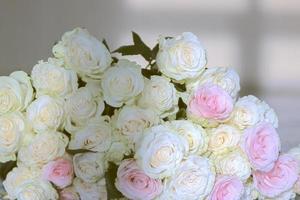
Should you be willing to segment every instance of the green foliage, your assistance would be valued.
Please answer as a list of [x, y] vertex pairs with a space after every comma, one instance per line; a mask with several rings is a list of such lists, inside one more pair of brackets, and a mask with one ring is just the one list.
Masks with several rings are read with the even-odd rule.
[[4, 163], [0, 163], [0, 180], [2, 179], [3, 181], [6, 177], [7, 173], [11, 171], [15, 166], [16, 168], [16, 161], [11, 161]]
[[186, 114], [186, 110], [187, 106], [180, 97], [178, 102], [179, 110], [176, 114], [176, 119], [178, 120], [182, 119], [186, 119], [187, 115]]
[[104, 45], [108, 50], [110, 53], [110, 49], [108, 44], [106, 40], [104, 39], [103, 38], [102, 42]]
[[121, 198], [124, 196], [116, 189], [115, 184], [115, 180], [117, 176], [117, 174], [118, 166], [113, 163], [110, 162], [109, 165], [108, 169], [105, 175], [107, 191], [108, 195], [108, 199], [116, 199]]
[[152, 49], [145, 44], [137, 33], [133, 32], [132, 33], [133, 43], [135, 44], [129, 45], [122, 46], [112, 52], [115, 53], [122, 53], [120, 54], [124, 56], [133, 55], [141, 55], [145, 60], [149, 62], [149, 64], [153, 64], [151, 63], [155, 60], [158, 50], [158, 45], [157, 45]]

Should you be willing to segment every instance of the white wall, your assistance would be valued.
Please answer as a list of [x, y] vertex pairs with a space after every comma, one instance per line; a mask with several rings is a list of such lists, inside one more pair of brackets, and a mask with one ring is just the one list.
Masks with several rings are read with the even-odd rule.
[[62, 33], [77, 26], [85, 27], [93, 34], [100, 38], [105, 38], [113, 49], [122, 44], [131, 43], [131, 30], [138, 32], [150, 44], [154, 45], [159, 34], [168, 35], [173, 35], [186, 31], [192, 31], [200, 37], [208, 52], [208, 66], [232, 66], [240, 73], [242, 80], [242, 94], [250, 93], [264, 98], [275, 108], [280, 118], [280, 133], [283, 143], [284, 150], [300, 142], [300, 92], [300, 0], [286, 0], [282, 1], [270, 0], [229, 0], [225, 1], [213, 0], [206, 1], [202, 0], [0, 0], [0, 75], [6, 75], [15, 70], [20, 69], [30, 72], [33, 65], [40, 59], [45, 59], [50, 55], [51, 47], [60, 37]]

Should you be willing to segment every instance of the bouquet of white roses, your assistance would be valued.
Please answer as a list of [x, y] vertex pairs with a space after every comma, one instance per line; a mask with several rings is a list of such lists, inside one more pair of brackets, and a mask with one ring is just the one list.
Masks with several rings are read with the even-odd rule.
[[[102, 199], [165, 200], [212, 200], [293, 199], [300, 190], [299, 166], [300, 160], [300, 147], [295, 148], [285, 154], [280, 154], [280, 140], [276, 130], [279, 122], [274, 111], [268, 104], [253, 96], [237, 97], [240, 87], [238, 74], [232, 69], [223, 67], [206, 67], [206, 52], [199, 40], [193, 33], [187, 33], [174, 37], [161, 37], [155, 48], [149, 48], [136, 33], [132, 33], [134, 44], [121, 47], [111, 53], [105, 39], [101, 42], [91, 35], [85, 29], [77, 28], [64, 34], [59, 42], [53, 48], [53, 56], [46, 61], [40, 61], [33, 68], [30, 76], [21, 71], [14, 72], [8, 76], [0, 76], [0, 148], [1, 176], [4, 188], [0, 193], [3, 199], [36, 200], [98, 200]], [[147, 62], [148, 66], [142, 66], [121, 56], [141, 55]]]

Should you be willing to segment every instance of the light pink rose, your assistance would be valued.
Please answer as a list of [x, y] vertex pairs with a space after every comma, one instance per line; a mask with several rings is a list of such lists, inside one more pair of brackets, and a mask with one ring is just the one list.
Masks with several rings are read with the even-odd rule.
[[219, 120], [223, 120], [227, 119], [230, 115], [233, 109], [233, 100], [231, 96], [224, 90], [220, 87], [216, 85], [206, 84], [196, 89], [193, 95], [188, 104], [188, 111], [193, 115], [200, 118]]
[[133, 159], [129, 159], [122, 161], [122, 162], [119, 167], [117, 173], [116, 186], [119, 191], [125, 196], [130, 199], [136, 200], [138, 199], [149, 200], [153, 199], [159, 195], [162, 192], [163, 188], [161, 180], [151, 178], [145, 174], [142, 170], [140, 170], [136, 163]]
[[42, 170], [42, 174], [43, 178], [48, 180], [60, 188], [64, 188], [70, 185], [72, 182], [74, 175], [73, 167], [72, 162], [71, 160], [62, 158], [59, 158], [59, 159], [52, 161], [45, 165]]
[[80, 198], [78, 194], [74, 188], [72, 187], [68, 187], [66, 188], [65, 188], [59, 192], [59, 200], [80, 200]]
[[209, 197], [209, 200], [237, 200], [241, 199], [242, 196], [244, 191], [244, 187], [242, 182], [237, 177], [233, 176], [219, 176], [216, 181], [212, 191]]
[[253, 179], [255, 188], [263, 195], [271, 198], [275, 197], [279, 195], [283, 192], [290, 190], [293, 186], [297, 180], [298, 176], [298, 164], [296, 160], [292, 157], [288, 155], [281, 155], [275, 163], [274, 168], [270, 171], [268, 172], [256, 171], [253, 173]]
[[280, 140], [278, 135], [276, 131], [272, 125], [264, 122], [245, 130], [243, 138], [242, 146], [251, 164], [254, 169], [266, 172], [270, 171], [273, 167], [275, 162], [278, 158], [280, 149]]

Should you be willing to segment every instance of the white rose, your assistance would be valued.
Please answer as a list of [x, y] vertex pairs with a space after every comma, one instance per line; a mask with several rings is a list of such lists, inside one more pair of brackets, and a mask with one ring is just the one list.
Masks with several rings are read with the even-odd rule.
[[68, 142], [68, 138], [63, 133], [57, 132], [45, 132], [43, 133], [37, 134], [28, 145], [24, 146], [21, 147], [18, 153], [18, 157], [20, 164], [23, 164], [27, 166], [34, 166], [41, 167], [45, 164], [55, 159], [64, 155], [66, 146], [67, 146]]
[[[291, 156], [297, 161], [299, 166], [300, 166], [300, 145], [297, 146], [291, 149], [286, 153]], [[300, 194], [300, 167], [299, 169], [299, 177], [297, 181], [294, 186], [294, 190], [299, 194]]]
[[202, 154], [207, 151], [208, 139], [206, 133], [206, 131], [199, 125], [198, 125], [186, 120], [174, 120], [176, 121], [171, 121], [169, 124], [170, 128], [175, 130], [179, 135], [183, 136], [186, 141], [188, 142], [189, 146], [188, 155], [195, 154]]
[[222, 124], [215, 128], [211, 129], [208, 131], [209, 135], [209, 139], [208, 148], [209, 150], [215, 153], [220, 152], [222, 152], [228, 149], [228, 148], [238, 146], [241, 136], [241, 131], [233, 126], [228, 125], [224, 124]]
[[47, 62], [40, 61], [37, 65], [34, 66], [31, 75], [33, 83], [33, 85], [35, 88], [38, 96], [44, 95], [55, 96], [63, 97], [73, 92], [78, 88], [77, 77], [76, 73], [72, 70], [65, 69], [61, 67], [55, 65], [51, 63]]
[[176, 113], [178, 110], [178, 97], [176, 93], [176, 90], [174, 86], [170, 81], [169, 79], [159, 76], [151, 76], [151, 80], [146, 80], [146, 84], [141, 96], [137, 104], [141, 107], [151, 109], [153, 110], [163, 118], [164, 118], [171, 115]]
[[107, 197], [106, 183], [104, 178], [99, 181], [96, 183], [89, 183], [85, 182], [79, 178], [75, 178], [73, 183], [74, 187], [79, 194], [81, 200], [105, 200], [109, 199]]
[[75, 186], [70, 186], [65, 188], [59, 192], [59, 199], [62, 200], [80, 200], [79, 194], [77, 192], [74, 187]]
[[109, 69], [104, 73], [101, 85], [103, 90], [104, 99], [106, 103], [114, 107], [120, 107], [124, 104], [128, 104], [132, 102], [134, 98], [142, 92], [144, 87], [144, 79], [141, 73], [141, 66], [133, 62], [126, 60], [119, 60], [117, 64]]
[[86, 30], [79, 28], [74, 29], [74, 30], [67, 32], [62, 36], [62, 40], [56, 44], [53, 48], [53, 53], [55, 57], [63, 60], [66, 67], [74, 69], [84, 81], [93, 80], [99, 80], [106, 69], [111, 65], [112, 59], [110, 54], [106, 47]]
[[19, 71], [15, 71], [17, 72], [13, 72], [10, 76], [0, 76], [0, 114], [3, 114], [16, 111], [23, 111], [33, 99], [33, 89], [31, 83], [30, 78], [25, 72]]
[[251, 181], [247, 181], [244, 185], [244, 193], [242, 197], [243, 200], [255, 200], [259, 199], [260, 194], [259, 193], [255, 188], [253, 184], [253, 181], [249, 179], [247, 179]]
[[106, 159], [107, 161], [112, 162], [119, 165], [120, 163], [123, 159], [125, 155], [130, 155], [131, 151], [131, 148], [128, 147], [125, 142], [122, 142], [117, 141], [113, 142], [110, 148], [106, 154], [105, 153]]
[[71, 135], [71, 139], [69, 144], [69, 148], [72, 149], [86, 149], [92, 151], [100, 152], [104, 152], [108, 150], [110, 148], [112, 140], [112, 130], [110, 125], [108, 121], [105, 117], [96, 117], [98, 118], [94, 118], [90, 119], [85, 126], [79, 129]]
[[53, 200], [58, 199], [58, 194], [51, 184], [51, 183], [46, 180], [40, 179], [30, 179], [28, 180], [27, 180], [19, 186], [16, 190], [16, 198], [19, 200]]
[[296, 194], [292, 191], [294, 190], [288, 190], [273, 198], [264, 197], [260, 197], [259, 200], [293, 200], [297, 199], [296, 196]]
[[210, 83], [215, 84], [219, 86], [224, 89], [227, 93], [231, 95], [234, 100], [237, 96], [240, 89], [240, 80], [239, 76], [232, 68], [220, 67], [211, 67], [207, 69], [206, 69], [203, 74], [196, 78], [188, 81], [186, 86], [188, 91], [193, 90], [199, 86], [199, 85], [203, 85], [207, 83]]
[[26, 124], [24, 117], [21, 112], [13, 112], [15, 113], [10, 113], [2, 115], [0, 115], [0, 162], [4, 163], [11, 160], [16, 160], [16, 155], [15, 155], [19, 149], [23, 141], [24, 135], [25, 135], [27, 131]]
[[160, 199], [169, 200], [193, 200], [204, 199], [211, 191], [213, 187], [215, 179], [215, 172], [213, 166], [210, 162], [209, 159], [198, 156], [190, 156], [186, 160], [182, 162], [176, 171], [174, 175], [166, 180], [165, 187], [164, 191]]
[[298, 146], [293, 148], [289, 150], [287, 154], [292, 155], [290, 156], [294, 157], [298, 162], [300, 166], [300, 145], [298, 145]]
[[159, 70], [165, 75], [178, 81], [186, 79], [194, 78], [201, 74], [206, 64], [206, 58], [205, 51], [197, 37], [191, 33], [187, 32], [174, 38], [170, 39], [160, 38], [159, 43], [159, 51], [157, 55], [156, 60]]
[[234, 175], [238, 177], [242, 180], [244, 181], [248, 179], [251, 174], [251, 168], [249, 163], [246, 157], [243, 153], [239, 148], [233, 148], [221, 154], [215, 154], [209, 159], [213, 160], [216, 168], [216, 172], [219, 174], [224, 175]]
[[261, 103], [261, 107], [263, 107], [260, 109], [264, 110], [263, 121], [267, 122], [271, 124], [276, 128], [278, 128], [278, 120], [279, 122], [277, 115], [274, 110], [274, 109], [269, 106], [266, 102], [262, 101]]
[[74, 169], [76, 176], [89, 183], [94, 183], [103, 178], [106, 170], [106, 164], [104, 158], [104, 154], [102, 153], [94, 153], [88, 152], [90, 153], [82, 153], [74, 155], [73, 160]]
[[157, 114], [153, 111], [149, 109], [146, 109], [140, 108], [136, 106], [125, 106], [116, 112], [112, 118], [112, 123], [116, 133], [126, 137], [129, 141], [129, 142], [134, 143], [138, 138], [144, 130], [158, 124], [159, 122], [159, 118]]
[[153, 178], [162, 178], [167, 177], [172, 175], [180, 163], [184, 156], [187, 152], [188, 148], [188, 144], [186, 140], [185, 140], [174, 131], [167, 127], [162, 125], [158, 125], [151, 128], [146, 131], [140, 141], [136, 145], [137, 147], [135, 157], [138, 164], [145, 173], [149, 176]]
[[276, 129], [278, 126], [278, 119], [273, 109], [269, 107], [266, 103], [260, 100], [256, 97], [251, 95], [240, 98], [236, 103], [235, 106], [230, 118], [229, 123], [236, 126], [240, 129], [242, 130], [254, 125], [258, 123], [263, 121], [271, 123]]
[[66, 114], [66, 122], [65, 129], [71, 134], [79, 128], [83, 126], [92, 118], [101, 115], [104, 109], [104, 103], [101, 97], [96, 95], [94, 90], [90, 87], [83, 87], [81, 88], [80, 88], [74, 93], [66, 98], [65, 108]]
[[28, 180], [30, 180], [38, 178], [40, 175], [40, 171], [35, 169], [31, 169], [24, 166], [19, 166], [14, 168], [7, 174], [5, 181], [4, 179], [3, 184], [3, 185], [10, 199], [15, 199], [17, 198], [17, 194], [16, 192], [17, 190], [22, 184]]
[[64, 101], [61, 99], [57, 98], [53, 98], [49, 96], [41, 96], [38, 98], [29, 105], [26, 113], [28, 121], [32, 126], [33, 130], [38, 133], [41, 133], [47, 131], [54, 131], [61, 128], [64, 122], [65, 117], [64, 106]]

